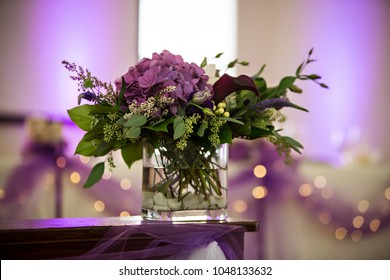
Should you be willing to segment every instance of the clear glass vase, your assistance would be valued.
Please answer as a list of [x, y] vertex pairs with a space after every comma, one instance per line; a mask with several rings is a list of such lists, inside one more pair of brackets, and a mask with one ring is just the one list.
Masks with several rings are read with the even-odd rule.
[[206, 148], [189, 141], [183, 150], [176, 147], [176, 143], [170, 139], [156, 139], [152, 141], [145, 141], [143, 147], [143, 172], [142, 195], [142, 218], [149, 220], [186, 221], [225, 220], [227, 217], [227, 178], [228, 156], [228, 145], [224, 144], [217, 147], [212, 147]]

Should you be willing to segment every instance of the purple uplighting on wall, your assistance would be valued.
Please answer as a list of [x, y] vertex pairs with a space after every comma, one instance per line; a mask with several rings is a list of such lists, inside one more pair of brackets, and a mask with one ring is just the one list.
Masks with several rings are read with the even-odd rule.
[[77, 104], [77, 87], [69, 78], [68, 73], [61, 64], [62, 59], [68, 60], [91, 70], [92, 74], [108, 82], [113, 80], [128, 70], [128, 66], [137, 60], [137, 1], [120, 1], [114, 4], [109, 1], [99, 0], [86, 0], [82, 1], [72, 0], [53, 1], [49, 0], [38, 0], [26, 1], [17, 0], [13, 1], [2, 1], [1, 6], [2, 23], [1, 36], [9, 40], [2, 40], [1, 49], [2, 64], [6, 66], [8, 72], [7, 79], [2, 76], [1, 85], [2, 92], [13, 92], [12, 96], [1, 94], [0, 111], [12, 113], [39, 113], [62, 117], [66, 117], [66, 110], [73, 107]]
[[297, 44], [301, 50], [311, 46], [315, 47], [315, 57], [319, 60], [309, 68], [318, 71], [330, 88], [326, 93], [314, 87], [307, 88], [308, 93], [304, 98], [300, 96], [295, 99], [300, 102], [304, 99], [306, 107], [310, 110], [309, 116], [304, 115], [296, 116], [303, 125], [297, 128], [304, 139], [306, 153], [313, 156], [331, 162], [340, 164], [340, 154], [346, 148], [361, 149], [363, 145], [367, 145], [371, 152], [380, 150], [381, 154], [385, 157], [390, 155], [386, 144], [390, 141], [388, 129], [382, 129], [387, 126], [385, 120], [390, 118], [384, 104], [390, 103], [388, 91], [390, 84], [388, 77], [390, 56], [390, 39], [389, 32], [390, 22], [388, 18], [390, 10], [390, 2], [381, 1], [298, 1], [297, 5], [301, 15], [297, 29], [299, 38]]

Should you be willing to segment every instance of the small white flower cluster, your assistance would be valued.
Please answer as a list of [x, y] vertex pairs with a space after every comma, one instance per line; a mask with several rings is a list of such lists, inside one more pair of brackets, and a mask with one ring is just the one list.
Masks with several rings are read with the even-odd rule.
[[204, 195], [198, 195], [191, 193], [187, 195], [180, 201], [176, 198], [168, 198], [164, 196], [161, 192], [153, 192], [143, 191], [142, 196], [142, 207], [146, 209], [152, 209], [160, 211], [168, 211], [185, 210], [208, 209], [214, 209], [225, 208], [227, 203], [225, 198], [213, 196], [209, 196], [207, 201]]
[[149, 97], [147, 100], [139, 104], [135, 102], [134, 102], [128, 106], [130, 111], [130, 113], [125, 114], [123, 118], [128, 119], [133, 115], [137, 115], [138, 114], [146, 116], [144, 117], [149, 117], [153, 115], [158, 109], [154, 106], [156, 102], [154, 97]]
[[148, 118], [156, 114], [156, 112], [161, 111], [161, 116], [165, 115], [169, 112], [168, 109], [163, 109], [174, 102], [174, 99], [165, 95], [175, 90], [176, 90], [176, 86], [168, 86], [159, 92], [159, 93], [156, 97], [152, 96], [147, 98], [147, 100], [139, 104], [134, 102], [128, 106], [130, 113], [125, 114], [123, 118], [128, 119], [133, 115], [139, 114], [144, 116]]

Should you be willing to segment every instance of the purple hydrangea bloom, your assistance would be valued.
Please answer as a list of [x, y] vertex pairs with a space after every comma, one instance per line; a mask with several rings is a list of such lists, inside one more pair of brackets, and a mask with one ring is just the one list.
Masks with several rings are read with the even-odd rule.
[[[129, 68], [128, 72], [123, 75], [125, 83], [124, 101], [123, 105], [127, 106], [133, 103], [139, 104], [146, 101], [148, 97], [160, 95], [163, 90], [168, 87], [174, 87], [174, 90], [162, 93], [167, 97], [174, 99], [174, 104], [169, 109], [172, 114], [176, 114], [178, 107], [185, 107], [187, 103], [191, 101], [192, 97], [195, 92], [200, 92], [207, 91], [212, 93], [212, 86], [208, 82], [208, 77], [203, 69], [193, 63], [184, 62], [183, 58], [179, 55], [174, 55], [165, 49], [161, 54], [153, 53], [152, 58], [142, 58], [136, 65]], [[121, 90], [122, 84], [122, 78], [118, 78], [115, 82], [117, 88]], [[211, 93], [207, 101], [211, 100], [213, 96]]]

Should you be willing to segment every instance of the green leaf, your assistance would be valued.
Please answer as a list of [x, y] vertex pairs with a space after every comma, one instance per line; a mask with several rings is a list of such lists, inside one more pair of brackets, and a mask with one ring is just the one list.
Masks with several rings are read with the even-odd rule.
[[273, 134], [272, 130], [256, 128], [257, 127], [252, 127], [250, 136], [248, 137], [251, 139], [255, 139], [264, 137], [269, 136]]
[[241, 61], [237, 63], [243, 66], [248, 66], [249, 64], [249, 62], [247, 61]]
[[108, 143], [104, 141], [102, 141], [97, 148], [94, 156], [97, 157], [106, 155], [114, 149], [114, 143]]
[[84, 87], [87, 88], [93, 88], [93, 84], [91, 80], [90, 79], [86, 79], [84, 82]]
[[122, 157], [129, 169], [132, 165], [135, 161], [142, 159], [142, 154], [143, 156], [142, 149], [142, 142], [139, 142], [135, 143], [129, 143], [125, 144], [123, 148], [121, 150]]
[[113, 113], [117, 111], [117, 108], [111, 106], [105, 105], [91, 105], [92, 107], [90, 113], [91, 115], [96, 114], [102, 114]]
[[260, 76], [264, 70], [266, 66], [266, 64], [262, 65], [262, 66], [254, 76], [255, 77], [260, 77]]
[[292, 85], [289, 89], [293, 92], [298, 93], [302, 93], [303, 92], [302, 89], [295, 85]]
[[124, 125], [124, 123], [128, 120], [123, 117], [119, 119], [115, 122], [118, 124], [122, 126]]
[[266, 91], [267, 89], [267, 85], [265, 79], [260, 77], [256, 77], [254, 80], [255, 83], [260, 93]]
[[174, 119], [174, 140], [175, 140], [181, 137], [186, 131], [183, 117], [179, 116]]
[[168, 132], [168, 125], [172, 123], [173, 123], [173, 119], [171, 117], [170, 119], [162, 121], [152, 125], [146, 126], [144, 128], [154, 131], [160, 132], [158, 131], [167, 132]]
[[202, 62], [201, 61], [200, 67], [203, 68], [207, 65], [207, 58], [205, 57]]
[[225, 120], [231, 122], [233, 122], [239, 124], [244, 125], [244, 123], [236, 119], [227, 117], [220, 117], [220, 119]]
[[225, 143], [232, 144], [232, 142], [233, 136], [232, 131], [229, 126], [225, 124], [220, 128], [219, 135], [220, 141], [222, 144]]
[[291, 148], [300, 154], [301, 154], [300, 148], [301, 149], [305, 148], [303, 146], [303, 145], [294, 139], [290, 137], [286, 136], [281, 137], [288, 143]]
[[137, 114], [133, 115], [123, 124], [126, 127], [139, 127], [143, 125], [147, 122], [147, 118], [143, 115]]
[[202, 122], [197, 132], [197, 134], [199, 137], [203, 137], [204, 136], [205, 128], [206, 130], [206, 125]]
[[123, 76], [121, 78], [122, 85], [121, 83], [121, 88], [118, 99], [117, 99], [116, 103], [116, 107], [119, 108], [122, 102], [124, 95], [124, 94], [126, 87], [125, 80]]
[[228, 126], [230, 126], [232, 130], [234, 135], [237, 136], [249, 136], [251, 133], [251, 125], [248, 123], [243, 124], [245, 125], [239, 125], [235, 123], [233, 123]]
[[95, 184], [100, 181], [104, 173], [105, 165], [105, 163], [103, 162], [99, 162], [101, 163], [96, 164], [91, 171], [87, 180], [84, 184], [83, 188], [87, 189], [88, 188], [92, 187]]
[[296, 79], [296, 77], [290, 76], [283, 78], [280, 82], [277, 88], [276, 93], [276, 97], [279, 97], [284, 95], [287, 89], [291, 87], [294, 83]]
[[84, 156], [91, 157], [95, 155], [98, 143], [99, 145], [100, 143], [100, 141], [96, 140], [87, 141], [86, 138], [87, 133], [80, 141], [77, 146], [75, 150], [75, 154], [83, 155]]
[[238, 59], [235, 59], [235, 60], [227, 64], [229, 65], [226, 67], [230, 68], [234, 67], [238, 61]]
[[322, 83], [320, 83], [320, 86], [323, 88], [329, 89], [329, 88], [326, 84]]
[[304, 66], [304, 63], [301, 63], [298, 67], [296, 71], [296, 75], [298, 78], [301, 74], [301, 72]]
[[141, 133], [141, 128], [137, 126], [133, 126], [135, 127], [132, 127], [126, 131], [125, 136], [126, 137], [131, 139], [135, 139], [139, 137]]
[[216, 58], [220, 58], [223, 54], [223, 52], [219, 53], [214, 57]]
[[93, 117], [90, 114], [91, 110], [95, 106], [87, 104], [83, 104], [85, 105], [78, 106], [71, 109], [67, 111], [70, 118], [78, 127], [85, 131], [87, 131], [91, 130], [93, 119], [94, 121]]

